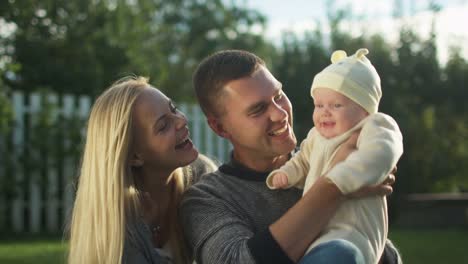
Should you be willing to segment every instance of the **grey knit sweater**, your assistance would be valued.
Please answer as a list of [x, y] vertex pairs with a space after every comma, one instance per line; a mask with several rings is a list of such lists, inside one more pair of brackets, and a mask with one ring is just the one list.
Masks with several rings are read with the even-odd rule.
[[[234, 264], [293, 263], [282, 250], [272, 236], [267, 227], [282, 216], [301, 196], [301, 190], [294, 188], [273, 191], [268, 189], [265, 183], [268, 172], [260, 173], [251, 170], [232, 160], [230, 162], [221, 166], [218, 171], [205, 175], [185, 192], [180, 211], [186, 237], [193, 251], [195, 259], [198, 264], [215, 264], [219, 263]], [[384, 263], [401, 263], [397, 250], [388, 242], [384, 254]]]
[[283, 215], [301, 196], [301, 191], [294, 188], [284, 190], [270, 191], [264, 183], [269, 172], [262, 173], [254, 172], [232, 161], [230, 163], [222, 165], [218, 171], [203, 176], [201, 180], [186, 191], [181, 206], [181, 212], [182, 222], [188, 242], [192, 248], [196, 260], [198, 264], [230, 263], [235, 264], [241, 263], [245, 264], [254, 263], [292, 263], [272, 237], [268, 229], [269, 225]]

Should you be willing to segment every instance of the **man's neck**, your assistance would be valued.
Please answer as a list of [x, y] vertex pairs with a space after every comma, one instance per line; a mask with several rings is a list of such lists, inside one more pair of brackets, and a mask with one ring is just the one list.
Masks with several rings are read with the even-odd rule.
[[234, 150], [233, 153], [233, 158], [239, 163], [243, 166], [252, 170], [259, 172], [268, 172], [278, 168], [284, 164], [289, 158], [289, 154], [285, 155], [281, 155], [272, 157], [264, 157], [257, 155], [252, 155], [240, 154]]

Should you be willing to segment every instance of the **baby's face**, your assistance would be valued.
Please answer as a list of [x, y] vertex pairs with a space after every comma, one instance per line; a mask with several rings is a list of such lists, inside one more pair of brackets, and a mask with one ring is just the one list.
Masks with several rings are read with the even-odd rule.
[[313, 91], [314, 97], [314, 104], [315, 106], [313, 114], [313, 121], [316, 128], [321, 135], [326, 138], [332, 138], [341, 135], [353, 127], [369, 114], [359, 105], [347, 97], [333, 90], [326, 88], [317, 88]]

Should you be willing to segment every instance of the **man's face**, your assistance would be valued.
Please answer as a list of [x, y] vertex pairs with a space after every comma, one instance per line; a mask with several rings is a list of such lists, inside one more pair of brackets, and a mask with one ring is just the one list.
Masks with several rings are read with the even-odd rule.
[[289, 100], [282, 90], [282, 86], [265, 67], [261, 66], [252, 76], [232, 81], [225, 85], [223, 96], [219, 99], [221, 104], [224, 108], [224, 114], [218, 120], [224, 131], [223, 136], [230, 140], [234, 148], [234, 154], [237, 159], [242, 162], [255, 163], [255, 161], [271, 159], [290, 153], [295, 147], [297, 142], [291, 127], [292, 119], [292, 107]]

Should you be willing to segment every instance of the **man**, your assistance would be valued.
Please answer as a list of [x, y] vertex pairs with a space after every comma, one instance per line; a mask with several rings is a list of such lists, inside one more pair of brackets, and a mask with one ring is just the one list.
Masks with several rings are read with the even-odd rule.
[[[186, 235], [198, 264], [215, 263], [294, 263], [299, 261], [308, 247], [331, 218], [341, 203], [347, 199], [333, 183], [321, 177], [301, 199], [301, 191], [294, 188], [274, 191], [269, 190], [265, 184], [265, 180], [269, 172], [282, 165], [288, 160], [297, 143], [292, 128], [292, 105], [282, 90], [282, 86], [267, 69], [264, 62], [254, 54], [243, 51], [229, 50], [219, 52], [205, 59], [198, 67], [194, 75], [193, 82], [198, 100], [210, 126], [216, 134], [227, 139], [232, 143], [233, 149], [231, 161], [221, 166], [218, 171], [204, 177], [197, 183], [188, 189], [181, 204], [181, 215]], [[363, 192], [368, 195], [377, 193], [388, 194], [393, 190], [389, 185], [382, 185]], [[349, 152], [344, 148], [335, 159], [335, 163], [344, 159]], [[398, 257], [396, 251], [389, 250], [394, 256]], [[391, 174], [389, 180], [391, 184], [394, 179]]]

